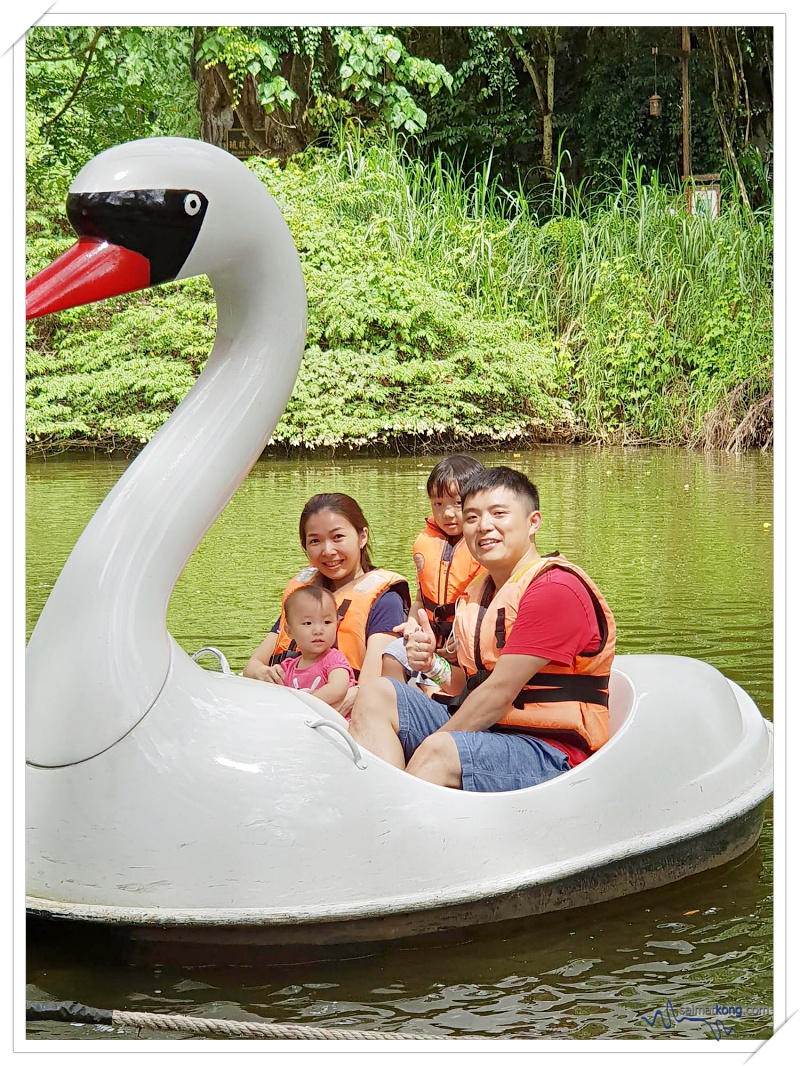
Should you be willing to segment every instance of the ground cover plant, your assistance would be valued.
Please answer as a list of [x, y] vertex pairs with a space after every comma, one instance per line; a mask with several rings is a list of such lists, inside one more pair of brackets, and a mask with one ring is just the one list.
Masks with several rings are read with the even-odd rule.
[[[724, 185], [720, 217], [687, 214], [683, 191], [637, 164], [630, 152], [613, 178], [571, 186], [558, 166], [553, 182], [533, 195], [502, 185], [491, 159], [469, 172], [440, 155], [426, 162], [407, 154], [399, 141], [377, 137], [362, 141], [351, 133], [332, 148], [310, 148], [283, 166], [264, 158], [249, 162], [283, 209], [300, 252], [309, 298], [309, 326], [306, 352], [297, 385], [271, 443], [279, 448], [415, 448], [453, 442], [461, 447], [541, 440], [762, 446], [771, 442], [772, 296], [772, 212], [770, 202], [754, 210], [739, 200], [734, 181]], [[48, 451], [82, 445], [134, 451], [153, 435], [187, 391], [213, 343], [215, 316], [211, 286], [202, 278], [60, 314], [29, 325], [27, 429], [30, 450]], [[34, 202], [29, 217], [28, 258], [31, 274], [69, 243], [57, 197]]]

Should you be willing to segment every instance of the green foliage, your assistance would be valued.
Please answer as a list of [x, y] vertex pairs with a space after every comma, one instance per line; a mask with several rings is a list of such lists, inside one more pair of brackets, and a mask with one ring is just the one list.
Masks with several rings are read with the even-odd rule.
[[534, 338], [529, 325], [522, 319], [491, 320], [481, 317], [469, 305], [440, 290], [411, 266], [391, 263], [374, 254], [350, 261], [348, 272], [333, 286], [330, 277], [308, 274], [310, 303], [314, 309], [309, 343], [297, 387], [274, 437], [276, 441], [303, 446], [385, 444], [407, 437], [475, 441], [498, 441], [533, 435], [550, 435], [552, 425], [568, 420], [568, 411], [554, 396], [552, 360], [546, 346]]
[[[574, 133], [593, 174], [614, 175], [629, 145], [635, 145], [638, 157], [648, 166], [677, 167], [677, 147], [681, 142], [681, 95], [680, 68], [677, 60], [661, 57], [659, 76], [654, 77], [654, 60], [644, 42], [627, 30], [621, 29], [604, 34], [605, 49], [596, 53], [587, 67], [574, 119]], [[662, 117], [654, 118], [649, 115], [649, 97], [657, 90], [662, 99]], [[620, 68], [625, 68], [626, 77], [619, 77]], [[708, 166], [706, 171], [719, 168]]]
[[[444, 289], [433, 264], [423, 271], [413, 257], [387, 257], [381, 231], [372, 215], [342, 213], [342, 202], [357, 202], [365, 190], [363, 178], [342, 184], [335, 155], [319, 151], [284, 169], [264, 161], [251, 164], [277, 197], [301, 251], [309, 299], [308, 345], [298, 383], [273, 441], [290, 446], [357, 446], [408, 439], [494, 442], [526, 436], [552, 437], [553, 427], [570, 423], [569, 410], [554, 392], [552, 345], [522, 316], [487, 317], [471, 297]], [[30, 326], [28, 432], [33, 446], [52, 446], [57, 440], [88, 441], [109, 447], [136, 446], [163, 422], [188, 387], [212, 344], [213, 302], [207, 284], [195, 281], [68, 312]]]
[[319, 52], [321, 35], [318, 27], [312, 33], [281, 27], [263, 27], [258, 30], [242, 27], [220, 27], [204, 36], [195, 58], [210, 68], [224, 62], [232, 88], [232, 106], [238, 106], [246, 76], [250, 75], [256, 80], [258, 100], [267, 114], [279, 107], [288, 112], [297, 95], [287, 80], [276, 68], [280, 65], [282, 51], [290, 49], [313, 60]]
[[[506, 184], [515, 184], [518, 172], [527, 178], [542, 159], [541, 95], [544, 91], [545, 53], [555, 56], [553, 126], [571, 155], [570, 179], [613, 177], [630, 146], [649, 169], [660, 167], [665, 175], [676, 173], [680, 165], [682, 92], [680, 59], [681, 30], [673, 26], [599, 26], [537, 27], [481, 26], [441, 28], [431, 55], [443, 57], [454, 76], [453, 93], [432, 100], [422, 144], [477, 163], [492, 149]], [[727, 50], [717, 63], [723, 78], [718, 103], [729, 127], [733, 128], [737, 156], [757, 145], [769, 164], [772, 134], [772, 27], [721, 27], [718, 32]], [[693, 27], [689, 68], [693, 173], [719, 172], [725, 159], [718, 119], [714, 109], [715, 65], [708, 27]], [[648, 103], [654, 92], [662, 97], [662, 116], [650, 117]], [[538, 70], [539, 92], [535, 91], [529, 68]], [[746, 178], [749, 196], [754, 192]]]
[[453, 73], [453, 91], [451, 96], [441, 98], [433, 104], [430, 125], [422, 142], [459, 153], [465, 151], [472, 159], [480, 159], [492, 150], [502, 150], [512, 145], [515, 155], [520, 155], [539, 142], [538, 123], [531, 120], [531, 108], [536, 106], [521, 89], [519, 74], [514, 61], [515, 52], [510, 39], [502, 27], [472, 26], [464, 29], [464, 47]]
[[[771, 33], [763, 28], [722, 28], [716, 91], [708, 28], [699, 28], [691, 56], [693, 169], [717, 171], [722, 159], [718, 119], [729, 123], [738, 156], [733, 174], [723, 168], [720, 218], [689, 217], [674, 178], [679, 129], [680, 84], [675, 27], [440, 27], [215, 27], [196, 33], [192, 27], [32, 27], [26, 38], [27, 270], [33, 275], [73, 242], [62, 208], [68, 184], [84, 163], [110, 145], [145, 135], [197, 135], [195, 64], [223, 64], [235, 97], [252, 76], [261, 106], [279, 122], [325, 132], [336, 150], [310, 148], [284, 168], [262, 159], [251, 164], [280, 201], [301, 252], [310, 301], [308, 346], [299, 382], [274, 439], [285, 446], [347, 446], [440, 438], [484, 443], [521, 436], [637, 441], [757, 443], [769, 437], [772, 361]], [[213, 341], [215, 309], [207, 282], [197, 280], [44, 319], [29, 325], [28, 429], [32, 445], [47, 448], [70, 442], [136, 448], [164, 422], [201, 368]], [[540, 110], [530, 71], [549, 56], [556, 55], [555, 125], [560, 156], [552, 184], [531, 185], [518, 176], [541, 154]], [[664, 116], [650, 119], [646, 99], [655, 87], [654, 45]], [[754, 212], [740, 205], [740, 175]], [[459, 159], [431, 150], [447, 144]]]
[[233, 106], [238, 103], [247, 75], [254, 79], [258, 100], [268, 115], [277, 109], [289, 120], [293, 103], [299, 99], [298, 92], [282, 71], [294, 56], [300, 58], [308, 75], [309, 102], [303, 118], [322, 129], [343, 118], [357, 116], [361, 122], [379, 121], [389, 128], [415, 134], [425, 127], [428, 116], [417, 100], [419, 89], [432, 98], [444, 87], [452, 88], [452, 77], [442, 65], [410, 54], [397, 36], [374, 27], [220, 27], [206, 34], [195, 57], [209, 67], [224, 63], [233, 91]]
[[416, 102], [407, 85], [423, 89], [433, 98], [443, 86], [452, 89], [453, 78], [442, 65], [409, 54], [397, 36], [381, 32], [376, 28], [366, 27], [357, 30], [341, 29], [333, 34], [333, 43], [341, 59], [339, 70], [340, 83], [343, 94], [351, 94], [356, 101], [367, 101], [371, 107], [384, 118], [390, 128], [414, 134], [422, 130], [427, 122], [427, 114]]
[[131, 449], [146, 442], [164, 422], [190, 388], [214, 341], [214, 306], [206, 279], [197, 279], [167, 288], [60, 313], [53, 328], [49, 319], [29, 325], [29, 344], [27, 401], [29, 443], [41, 448], [64, 440]]
[[190, 71], [192, 32], [190, 27], [133, 27], [33, 26], [26, 35], [26, 126], [28, 199], [47, 204], [64, 196], [71, 177], [93, 156], [112, 145], [145, 136], [170, 135], [196, 136], [198, 127], [194, 86]]
[[585, 218], [554, 220], [546, 228], [556, 243], [550, 251], [551, 268], [571, 282], [551, 299], [564, 329], [562, 375], [577, 418], [602, 440], [689, 442], [700, 438], [704, 421], [724, 396], [746, 381], [756, 404], [771, 392], [772, 360], [772, 301], [771, 210], [763, 211], [751, 225], [742, 206], [729, 202], [718, 219], [686, 215], [684, 198], [627, 161], [618, 179], [617, 191], [588, 206]]
[[[719, 219], [686, 215], [684, 195], [627, 157], [614, 180], [593, 194], [588, 186], [573, 188], [559, 174], [548, 195], [535, 202], [502, 186], [489, 161], [469, 174], [441, 156], [427, 167], [394, 145], [350, 143], [340, 151], [312, 149], [280, 168], [276, 161], [252, 160], [250, 166], [277, 197], [300, 251], [309, 299], [308, 343], [298, 382], [272, 442], [284, 447], [349, 447], [454, 442], [463, 447], [522, 438], [690, 443], [701, 438], [705, 421], [730, 395], [746, 396], [749, 407], [761, 410], [771, 388], [772, 216], [769, 205], [750, 216], [733, 199], [729, 181]], [[215, 304], [207, 282], [198, 279], [41, 320], [29, 326], [28, 434], [33, 447], [79, 442], [136, 448], [167, 418], [202, 366], [213, 339]], [[52, 209], [31, 215], [28, 262], [37, 267], [66, 242]]]

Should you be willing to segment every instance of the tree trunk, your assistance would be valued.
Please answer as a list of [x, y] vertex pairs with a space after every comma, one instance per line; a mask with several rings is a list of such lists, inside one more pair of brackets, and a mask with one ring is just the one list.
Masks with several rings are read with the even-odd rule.
[[[550, 178], [553, 168], [553, 121], [555, 64], [559, 33], [558, 29], [541, 29], [541, 38], [535, 36], [532, 41], [530, 53], [514, 35], [509, 32], [508, 36], [518, 56], [521, 60], [533, 84], [542, 117], [542, 168]], [[537, 33], [535, 27], [530, 33]], [[543, 64], [545, 70], [539, 70]]]
[[680, 54], [682, 93], [682, 106], [681, 110], [682, 122], [682, 176], [684, 181], [688, 180], [692, 173], [691, 152], [691, 106], [689, 68], [689, 59], [691, 52], [691, 39], [688, 27], [681, 27], [681, 47]]
[[[263, 154], [268, 151], [268, 147], [265, 135], [265, 118], [263, 109], [258, 101], [256, 85], [252, 76], [248, 74], [245, 78], [240, 96], [234, 110], [240, 126], [245, 131], [256, 153]], [[215, 68], [222, 78], [227, 76], [222, 63]], [[228, 94], [232, 96], [232, 87], [229, 82], [226, 86]]]
[[281, 67], [281, 73], [297, 96], [291, 107], [289, 114], [279, 108], [264, 116], [266, 145], [269, 154], [278, 158], [284, 163], [292, 155], [303, 151], [314, 137], [314, 131], [309, 127], [304, 118], [309, 102], [308, 70], [302, 57], [294, 55], [284, 57]]
[[[752, 219], [752, 210], [738, 163], [735, 143], [736, 127], [736, 112], [739, 105], [739, 82], [729, 48], [717, 28], [712, 26], [708, 29], [713, 61], [714, 85], [712, 101], [722, 136], [724, 149], [737, 183], [743, 205], [748, 216]], [[723, 73], [723, 50], [728, 58], [729, 66], [733, 73], [729, 104], [730, 110], [730, 129], [724, 106], [722, 85]]]
[[[234, 126], [234, 113], [228, 93], [212, 68], [207, 69], [204, 64], [192, 59], [191, 72], [197, 87], [197, 108], [200, 115], [200, 139], [224, 149], [227, 147], [227, 131]], [[197, 54], [202, 38], [200, 27], [195, 28], [193, 55]]]
[[[253, 76], [248, 74], [244, 80], [240, 97], [235, 106], [232, 102], [234, 93], [227, 68], [222, 62], [208, 69], [203, 63], [193, 62], [192, 72], [197, 88], [197, 106], [200, 116], [200, 135], [203, 140], [227, 150], [234, 150], [229, 134], [232, 129], [242, 131], [235, 138], [238, 154], [264, 154], [278, 158], [283, 164], [292, 155], [303, 150], [313, 138], [314, 132], [304, 118], [309, 99], [308, 73], [301, 57], [287, 56], [283, 61], [281, 72], [299, 97], [294, 101], [289, 117], [279, 108], [267, 115], [259, 102], [257, 86]], [[202, 39], [199, 27], [195, 34], [195, 54]]]
[[546, 91], [546, 109], [543, 114], [543, 139], [542, 164], [545, 170], [549, 172], [553, 171], [553, 121], [554, 99], [555, 51], [555, 41], [548, 38], [547, 72]]

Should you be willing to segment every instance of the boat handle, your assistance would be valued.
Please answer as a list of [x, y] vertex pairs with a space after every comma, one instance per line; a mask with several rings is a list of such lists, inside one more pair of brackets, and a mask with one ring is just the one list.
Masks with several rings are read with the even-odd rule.
[[359, 747], [350, 735], [347, 729], [337, 723], [321, 717], [315, 720], [313, 719], [306, 719], [305, 724], [313, 729], [329, 728], [341, 736], [346, 742], [351, 752], [355, 765], [360, 769], [365, 769], [367, 765], [365, 761], [361, 758], [361, 753]]
[[229, 664], [224, 654], [218, 648], [211, 646], [204, 646], [196, 651], [191, 657], [194, 662], [198, 662], [199, 658], [207, 654], [213, 655], [218, 659], [220, 670], [223, 674], [232, 674]]

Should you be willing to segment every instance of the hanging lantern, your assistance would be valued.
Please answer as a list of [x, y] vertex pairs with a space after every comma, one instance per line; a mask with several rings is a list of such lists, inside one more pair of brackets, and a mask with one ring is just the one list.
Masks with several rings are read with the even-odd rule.
[[649, 99], [649, 113], [651, 117], [660, 117], [662, 113], [661, 104], [661, 98], [657, 93], [657, 65], [658, 47], [652, 47], [651, 52], [654, 58], [654, 93]]

